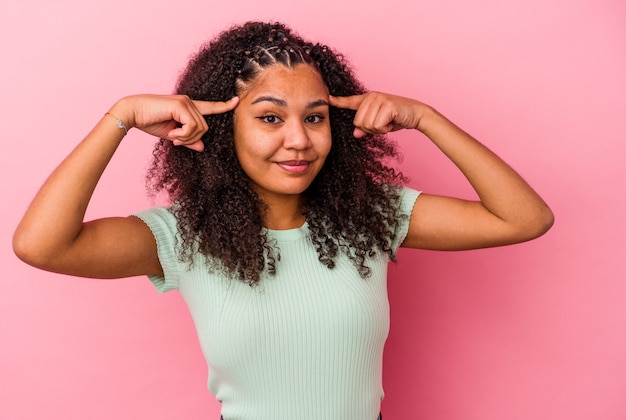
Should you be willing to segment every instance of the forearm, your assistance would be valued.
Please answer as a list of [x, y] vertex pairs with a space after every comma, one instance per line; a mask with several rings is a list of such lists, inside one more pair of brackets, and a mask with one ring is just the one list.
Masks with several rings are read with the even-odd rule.
[[483, 207], [503, 221], [517, 226], [521, 229], [534, 229], [544, 232], [552, 223], [552, 213], [544, 201], [530, 186], [526, 181], [498, 156], [435, 110], [425, 105], [417, 128], [428, 137], [463, 173], [476, 192]]
[[[114, 119], [106, 114], [88, 135], [54, 171], [44, 183], [32, 202], [15, 232], [13, 245], [16, 253], [23, 259], [37, 259], [44, 260], [53, 258], [56, 253], [62, 252], [76, 240], [82, 228], [85, 213], [93, 192], [103, 172], [125, 134], [124, 130], [117, 127]], [[28, 261], [40, 266], [43, 261]]]
[[362, 137], [368, 133], [382, 134], [401, 129], [416, 129], [422, 132], [461, 170], [478, 195], [479, 202], [427, 194], [422, 194], [413, 208], [408, 233], [402, 245], [408, 247], [447, 250], [470, 249], [511, 244], [532, 239], [545, 233], [553, 223], [553, 215], [547, 205], [531, 187], [508, 165], [484, 146], [432, 108], [414, 99], [376, 92], [370, 92], [365, 94], [346, 97], [329, 97], [330, 103], [334, 107], [356, 110], [354, 137]]
[[25, 262], [42, 269], [74, 275], [90, 277], [121, 277], [142, 274], [162, 274], [152, 231], [142, 222], [135, 217], [98, 219], [89, 223], [82, 223], [91, 197], [102, 174], [127, 131], [116, 124], [116, 118], [120, 119], [128, 129], [136, 128], [156, 137], [170, 140], [175, 144], [198, 151], [203, 150], [202, 136], [208, 129], [203, 115], [228, 112], [238, 105], [238, 97], [225, 102], [193, 101], [186, 96], [154, 95], [135, 95], [124, 98], [116, 103], [110, 111], [115, 117], [105, 115], [87, 136], [50, 176], [39, 191], [14, 234], [13, 245], [15, 253]]

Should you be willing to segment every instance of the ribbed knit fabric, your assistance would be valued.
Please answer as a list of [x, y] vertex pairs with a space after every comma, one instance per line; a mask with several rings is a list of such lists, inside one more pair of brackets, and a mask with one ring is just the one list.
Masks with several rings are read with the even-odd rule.
[[[372, 269], [372, 276], [366, 279], [360, 277], [352, 263], [345, 257], [338, 258], [336, 267], [331, 270], [322, 265], [310, 240], [308, 226], [290, 230], [268, 231], [270, 236], [276, 239], [280, 254], [276, 276], [263, 275], [259, 286], [251, 287], [239, 281], [229, 280], [212, 272], [200, 255], [191, 267], [179, 261], [176, 239], [176, 221], [167, 208], [157, 207], [137, 214], [151, 229], [157, 241], [159, 258], [165, 273], [165, 277], [150, 277], [159, 292], [177, 289], [187, 303], [198, 333], [200, 343], [209, 367], [208, 388], [222, 404], [222, 414], [225, 420], [314, 420], [324, 419], [359, 420], [378, 418], [382, 396], [382, 354], [389, 327], [389, 310], [386, 286], [388, 257], [379, 253], [367, 263]], [[405, 188], [401, 206], [402, 213], [409, 215], [419, 193]], [[394, 249], [398, 248], [409, 228], [406, 218], [398, 230]]]

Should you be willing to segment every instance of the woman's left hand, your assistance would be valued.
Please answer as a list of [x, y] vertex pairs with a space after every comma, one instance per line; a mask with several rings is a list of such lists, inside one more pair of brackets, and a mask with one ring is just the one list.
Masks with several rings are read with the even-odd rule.
[[425, 194], [419, 197], [412, 211], [408, 233], [401, 246], [406, 247], [445, 250], [473, 249], [510, 244], [528, 240], [544, 234], [553, 223], [553, 214], [541, 197], [505, 162], [479, 142], [431, 107], [413, 99], [375, 92], [346, 97], [330, 97], [329, 104], [339, 108], [356, 110], [354, 136], [360, 138], [369, 133], [383, 134], [404, 128], [417, 129], [429, 138], [461, 171], [477, 193], [479, 200], [475, 201]]
[[338, 97], [330, 96], [329, 101], [331, 106], [357, 111], [353, 123], [355, 127], [354, 137], [360, 138], [368, 134], [383, 134], [402, 129], [419, 129], [420, 120], [426, 105], [413, 99], [379, 92], [369, 92], [364, 94], [344, 97]]

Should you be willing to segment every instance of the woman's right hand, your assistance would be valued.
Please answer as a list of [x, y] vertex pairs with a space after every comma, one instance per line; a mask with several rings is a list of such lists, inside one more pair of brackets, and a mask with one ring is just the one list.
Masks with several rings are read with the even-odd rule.
[[[162, 272], [157, 253], [153, 235], [147, 226], [135, 217], [100, 219], [84, 223], [85, 212], [98, 182], [124, 135], [109, 116], [103, 116], [89, 134], [51, 174], [38, 192], [17, 228], [13, 238], [13, 247], [17, 256], [29, 264], [45, 270], [86, 277], [113, 278], [145, 274], [158, 274]], [[121, 99], [109, 110], [113, 118], [121, 119], [127, 129], [135, 127], [155, 136], [167, 139], [175, 143], [201, 152], [204, 147], [201, 138], [208, 128], [203, 115], [223, 113], [235, 108], [239, 101], [237, 97], [225, 102], [194, 101], [184, 96], [134, 95]]]
[[234, 97], [227, 101], [223, 102], [195, 101], [184, 95], [135, 95], [121, 99], [111, 108], [110, 113], [123, 121], [127, 128], [137, 128], [149, 134], [172, 141], [176, 145], [181, 145], [197, 151], [203, 151], [204, 147], [201, 137], [209, 129], [203, 116], [223, 113], [233, 110], [239, 104], [239, 97]]

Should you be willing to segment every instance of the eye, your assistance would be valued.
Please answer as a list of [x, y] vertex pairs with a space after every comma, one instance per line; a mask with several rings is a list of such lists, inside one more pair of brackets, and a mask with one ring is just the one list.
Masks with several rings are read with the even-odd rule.
[[259, 119], [265, 123], [268, 124], [272, 125], [273, 124], [277, 124], [281, 122], [281, 120], [278, 116], [271, 114], [267, 115], [266, 115], [258, 117], [258, 119]]
[[305, 118], [305, 122], [313, 124], [318, 124], [322, 122], [325, 118], [324, 116], [317, 114], [312, 115], [308, 116]]

